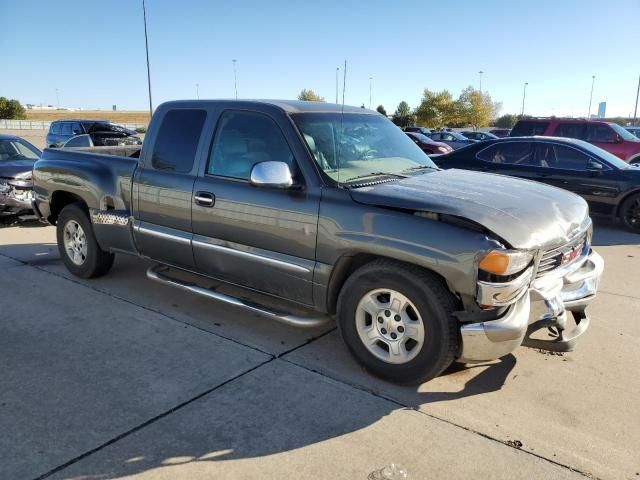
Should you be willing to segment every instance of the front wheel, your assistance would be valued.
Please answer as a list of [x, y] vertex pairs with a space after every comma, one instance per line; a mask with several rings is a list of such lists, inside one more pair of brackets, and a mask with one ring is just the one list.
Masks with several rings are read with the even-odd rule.
[[106, 274], [112, 266], [114, 259], [114, 254], [102, 250], [96, 241], [91, 223], [85, 210], [78, 204], [72, 204], [66, 206], [59, 215], [57, 222], [57, 240], [59, 252], [65, 265], [70, 272], [81, 278], [93, 278]]
[[345, 343], [357, 361], [374, 374], [390, 381], [403, 384], [424, 382], [437, 376], [453, 362], [459, 351], [461, 342], [458, 322], [452, 313], [458, 309], [458, 302], [440, 278], [420, 268], [388, 260], [378, 260], [362, 267], [349, 277], [341, 292], [338, 303], [338, 325]]
[[640, 233], [640, 194], [633, 194], [622, 202], [620, 209], [620, 216], [625, 227], [630, 231], [636, 233]]

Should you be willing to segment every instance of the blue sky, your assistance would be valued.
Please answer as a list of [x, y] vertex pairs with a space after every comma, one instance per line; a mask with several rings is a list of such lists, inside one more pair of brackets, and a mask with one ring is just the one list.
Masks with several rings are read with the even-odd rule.
[[[534, 115], [586, 115], [592, 75], [596, 75], [592, 114], [600, 101], [608, 101], [607, 114], [627, 116], [633, 110], [640, 66], [638, 27], [640, 23], [640, 0], [580, 1], [569, 0], [420, 2], [416, 1], [263, 1], [147, 0], [147, 9], [154, 104], [170, 99], [195, 98], [197, 82], [201, 98], [231, 98], [234, 94], [232, 59], [237, 59], [239, 98], [294, 98], [302, 88], [311, 88], [332, 102], [335, 97], [335, 67], [348, 60], [346, 103], [356, 105], [369, 104], [369, 76], [373, 77], [373, 107], [382, 103], [390, 113], [402, 99], [416, 107], [424, 89], [449, 89], [455, 96], [468, 85], [478, 86], [480, 70], [484, 71], [482, 88], [503, 104], [501, 113], [520, 113], [524, 81], [528, 82], [525, 112]], [[63, 106], [93, 108], [145, 109], [148, 105], [141, 0], [0, 0], [0, 49], [3, 59], [0, 94], [28, 103], [56, 103], [56, 87]]]

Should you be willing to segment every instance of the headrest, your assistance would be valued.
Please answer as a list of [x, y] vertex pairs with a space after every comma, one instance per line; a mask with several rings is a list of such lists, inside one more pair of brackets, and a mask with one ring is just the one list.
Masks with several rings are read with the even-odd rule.
[[221, 142], [221, 149], [224, 154], [229, 155], [239, 155], [244, 154], [248, 152], [246, 141], [238, 134], [231, 133], [226, 135], [223, 142]]
[[304, 134], [304, 137], [311, 151], [314, 152], [316, 151], [316, 147], [314, 139], [310, 135], [306, 134]]

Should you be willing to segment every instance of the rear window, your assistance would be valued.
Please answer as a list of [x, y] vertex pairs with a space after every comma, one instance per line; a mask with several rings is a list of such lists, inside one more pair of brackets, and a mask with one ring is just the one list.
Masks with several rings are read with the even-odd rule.
[[549, 125], [549, 122], [531, 121], [519, 121], [514, 127], [511, 131], [510, 136], [526, 136], [543, 135]]
[[168, 112], [163, 118], [154, 147], [152, 155], [152, 168], [182, 173], [187, 173], [191, 171], [193, 166], [197, 149], [206, 115], [206, 110], [186, 109], [176, 109]]

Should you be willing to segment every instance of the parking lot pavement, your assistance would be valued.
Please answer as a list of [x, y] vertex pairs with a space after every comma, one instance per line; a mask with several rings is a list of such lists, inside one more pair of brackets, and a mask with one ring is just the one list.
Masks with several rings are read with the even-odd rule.
[[[22, 227], [0, 228], [0, 267], [11, 274], [0, 278], [0, 313], [0, 358], [7, 367], [0, 370], [0, 384], [10, 387], [0, 394], [0, 431], [9, 432], [0, 438], [0, 449], [10, 461], [0, 466], [0, 478], [29, 478], [69, 463], [55, 478], [256, 478], [283, 478], [295, 471], [298, 478], [360, 478], [392, 461], [405, 464], [412, 478], [559, 478], [577, 473], [602, 478], [635, 478], [640, 469], [636, 446], [640, 443], [640, 430], [636, 422], [640, 380], [632, 366], [640, 361], [640, 279], [635, 275], [640, 254], [640, 238], [608, 225], [596, 225], [594, 244], [607, 262], [599, 296], [590, 308], [592, 325], [574, 353], [557, 356], [523, 348], [493, 364], [450, 369], [445, 375], [417, 388], [398, 387], [378, 380], [363, 372], [349, 357], [336, 332], [326, 329], [312, 335], [146, 281], [146, 261], [120, 257], [110, 275], [88, 282], [68, 278], [57, 254], [52, 227]], [[15, 301], [24, 297], [26, 285], [30, 301]], [[1, 473], [8, 467], [14, 475]]]
[[23, 265], [8, 269], [0, 282], [0, 330], [0, 451], [2, 455], [0, 478], [17, 479], [37, 477], [217, 386], [269, 360], [270, 356], [163, 317], [32, 267]]
[[474, 366], [464, 369], [453, 369], [447, 374], [417, 388], [401, 388], [376, 379], [364, 372], [347, 354], [336, 332], [284, 357], [290, 361], [319, 371], [333, 378], [368, 389], [406, 405], [505, 442], [521, 441], [524, 449], [597, 476], [618, 478], [635, 476], [640, 468], [637, 445], [640, 445], [640, 427], [629, 419], [638, 418], [638, 399], [640, 395], [640, 378], [630, 366], [640, 363], [640, 276], [640, 236], [624, 232], [608, 224], [597, 224], [594, 242], [596, 250], [605, 257], [605, 273], [597, 299], [589, 308], [591, 327], [579, 343], [576, 351], [562, 356], [522, 348], [490, 366]]
[[[373, 471], [395, 461], [407, 467], [410, 479], [445, 478], [579, 478], [576, 473], [517, 450], [413, 411], [399, 408], [397, 404], [371, 395], [277, 359], [224, 386], [173, 414], [82, 460], [53, 478], [87, 478], [194, 479], [279, 479], [290, 478], [365, 479]], [[459, 452], [465, 452], [463, 463]], [[508, 477], [499, 474], [509, 471]]]

